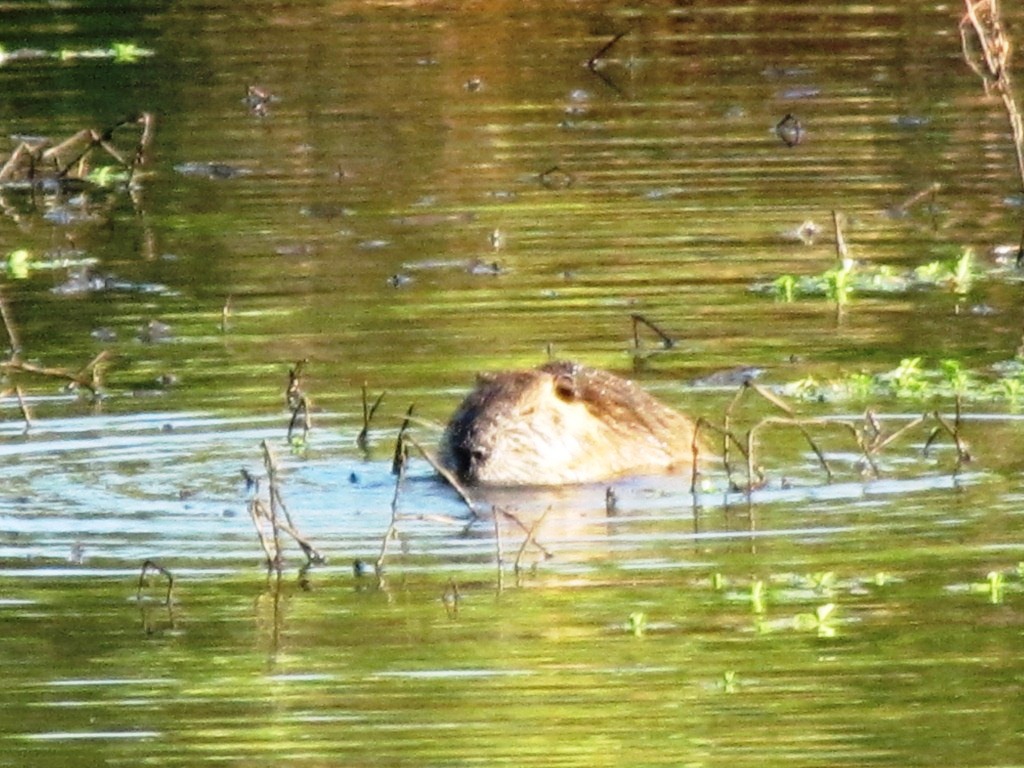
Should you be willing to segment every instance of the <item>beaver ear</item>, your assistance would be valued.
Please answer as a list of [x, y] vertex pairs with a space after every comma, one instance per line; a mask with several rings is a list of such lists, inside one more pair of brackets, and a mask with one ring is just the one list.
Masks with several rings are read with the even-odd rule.
[[579, 393], [575, 377], [567, 373], [562, 373], [555, 376], [553, 380], [553, 387], [556, 395], [562, 400], [566, 402], [573, 402], [579, 398]]
[[476, 381], [477, 385], [488, 384], [493, 383], [497, 377], [494, 373], [483, 372], [476, 374]]

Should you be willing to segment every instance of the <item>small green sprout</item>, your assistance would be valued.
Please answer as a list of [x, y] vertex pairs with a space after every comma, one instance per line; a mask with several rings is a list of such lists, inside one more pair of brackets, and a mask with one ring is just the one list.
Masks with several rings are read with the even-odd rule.
[[31, 253], [26, 249], [19, 249], [8, 253], [6, 260], [6, 270], [9, 276], [13, 279], [25, 279], [29, 276], [30, 270]]
[[969, 584], [969, 591], [976, 594], [983, 594], [988, 596], [990, 603], [995, 604], [1000, 604], [1003, 602], [1005, 590], [1005, 577], [1002, 572], [993, 570], [988, 573], [984, 582]]
[[974, 278], [974, 254], [972, 248], [965, 248], [954, 264], [952, 270], [952, 283], [955, 292], [961, 294], [967, 293]]
[[840, 306], [845, 306], [849, 301], [853, 286], [853, 273], [854, 267], [852, 261], [846, 260], [841, 267], [825, 272], [823, 276], [826, 284], [826, 294], [829, 299], [833, 300]]
[[992, 571], [987, 574], [987, 582], [990, 602], [993, 604], [999, 604], [1003, 602], [1004, 590], [1004, 576], [1002, 572], [998, 571]]
[[735, 693], [737, 688], [736, 683], [737, 673], [733, 670], [728, 670], [723, 673], [721, 683], [722, 690], [726, 693]]
[[831, 593], [834, 589], [837, 578], [835, 573], [831, 571], [812, 574], [809, 578], [814, 591], [823, 594]]
[[720, 591], [724, 589], [726, 585], [726, 578], [721, 572], [714, 572], [711, 577], [711, 585], [713, 590]]
[[834, 625], [834, 616], [837, 606], [833, 603], [828, 603], [817, 607], [813, 613], [801, 613], [796, 615], [793, 620], [794, 628], [801, 631], [815, 631], [819, 637], [828, 638], [835, 637], [836, 629]]
[[100, 187], [108, 187], [128, 181], [129, 175], [124, 169], [114, 166], [99, 166], [92, 169], [85, 178], [90, 182]]
[[884, 571], [877, 571], [873, 577], [873, 584], [878, 587], [883, 587], [887, 585], [891, 582], [891, 575]]
[[950, 385], [955, 395], [962, 396], [968, 392], [971, 382], [969, 373], [963, 367], [959, 361], [952, 359], [940, 360], [940, 367], [946, 379]]
[[153, 52], [138, 46], [130, 42], [114, 42], [111, 46], [111, 52], [115, 63], [134, 63], [141, 57], [153, 55]]
[[641, 611], [637, 611], [630, 614], [628, 618], [627, 627], [628, 631], [636, 637], [642, 637], [645, 633], [647, 625], [647, 617], [645, 613]]
[[846, 387], [848, 392], [851, 397], [857, 400], [866, 400], [873, 396], [876, 384], [875, 379], [872, 375], [863, 372], [859, 372], [847, 376]]
[[766, 586], [764, 580], [758, 579], [751, 584], [750, 597], [752, 609], [756, 614], [763, 614], [766, 609]]
[[795, 299], [795, 294], [797, 281], [795, 277], [791, 275], [782, 275], [775, 280], [772, 284], [778, 296], [786, 303], [793, 303]]
[[890, 377], [897, 396], [906, 397], [917, 397], [926, 389], [927, 383], [922, 373], [920, 357], [902, 359], [899, 366], [891, 372]]

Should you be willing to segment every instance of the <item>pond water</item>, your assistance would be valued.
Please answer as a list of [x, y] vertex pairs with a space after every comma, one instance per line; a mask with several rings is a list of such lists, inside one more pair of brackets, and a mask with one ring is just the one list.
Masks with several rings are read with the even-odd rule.
[[[74, 0], [0, 5], [0, 124], [4, 135], [62, 138], [146, 110], [156, 122], [145, 165], [133, 184], [62, 193], [7, 184], [0, 192], [0, 296], [25, 363], [77, 372], [103, 351], [101, 400], [69, 392], [57, 378], [20, 373], [0, 383], [0, 739], [0, 765], [902, 765], [1021, 765], [1024, 427], [1016, 411], [1023, 275], [1014, 263], [1023, 201], [1006, 111], [963, 60], [957, 3], [559, 2], [142, 2], [123, 5]], [[474, 493], [485, 519], [470, 521], [462, 501], [414, 454], [398, 493], [390, 462], [399, 423], [414, 404], [416, 439], [429, 446], [477, 372], [537, 365], [552, 357], [572, 358], [630, 376], [671, 404], [721, 424], [739, 377], [705, 378], [744, 365], [809, 419], [857, 422], [869, 406], [889, 433], [936, 409], [953, 423], [955, 373], [969, 382], [959, 427], [974, 460], [961, 466], [945, 432], [923, 453], [932, 423], [914, 428], [879, 455], [880, 478], [867, 477], [850, 433], [824, 423], [811, 428], [836, 473], [830, 483], [796, 429], [766, 428], [757, 447], [768, 485], [746, 498], [715, 468], [694, 497], [687, 477], [637, 478], [603, 486]], [[241, 474], [264, 475], [263, 444], [275, 454], [281, 493], [298, 528], [328, 560], [312, 567], [288, 540], [281, 577], [268, 577]], [[287, 372], [300, 361], [313, 424], [303, 445], [288, 445]], [[834, 210], [862, 280], [849, 298], [835, 291]], [[743, 430], [778, 411], [750, 395], [732, 413]], [[362, 390], [385, 394], [361, 449]], [[791, 302], [769, 286], [782, 277], [806, 278]], [[1024, 34], [1021, 9], [1004, 2], [1006, 34]], [[788, 114], [801, 125], [790, 147], [776, 129]], [[631, 319], [638, 313], [676, 340], [666, 349], [650, 328]], [[402, 516], [375, 576], [394, 506]], [[970, 276], [952, 274], [965, 248], [975, 253]], [[130, 149], [139, 131], [125, 125], [113, 142]], [[146, 560], [163, 568], [139, 583]], [[22, 387], [25, 412], [7, 383]]]

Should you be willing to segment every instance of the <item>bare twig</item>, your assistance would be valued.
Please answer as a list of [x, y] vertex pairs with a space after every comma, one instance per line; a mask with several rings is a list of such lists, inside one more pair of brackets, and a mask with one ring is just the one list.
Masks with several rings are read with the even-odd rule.
[[[262, 547], [267, 557], [268, 567], [280, 573], [282, 567], [280, 535], [283, 531], [296, 542], [306, 556], [308, 563], [325, 563], [325, 558], [298, 530], [293, 521], [283, 498], [278, 481], [278, 470], [276, 458], [269, 444], [265, 440], [261, 443], [264, 459], [264, 466], [267, 473], [267, 504], [255, 495], [249, 502], [248, 509]], [[247, 484], [258, 495], [260, 484], [252, 482], [251, 475], [243, 471]], [[269, 535], [264, 530], [264, 522], [268, 523], [270, 528]]]
[[630, 315], [633, 326], [634, 348], [638, 350], [642, 347], [639, 332], [639, 325], [645, 326], [655, 333], [661, 341], [662, 347], [666, 349], [672, 349], [676, 344], [676, 340], [651, 321], [641, 314], [634, 313]]
[[6, 300], [2, 293], [0, 293], [0, 315], [10, 342], [11, 350], [10, 360], [13, 361], [19, 357], [21, 350], [21, 345], [19, 337], [8, 308]]
[[[406, 436], [409, 427], [413, 418], [414, 404], [410, 404], [399, 430], [392, 461], [392, 474], [398, 474], [400, 462], [406, 460], [399, 453], [399, 448], [403, 446], [401, 439]], [[372, 408], [370, 414], [372, 417]]]
[[1024, 119], [1016, 102], [1009, 63], [1011, 46], [1003, 26], [997, 0], [965, 0], [965, 13], [959, 24], [963, 54], [968, 65], [982, 80], [987, 94], [995, 92], [1002, 101], [1011, 127], [1016, 155], [1020, 182], [1024, 187]]
[[454, 474], [437, 462], [435, 458], [414, 439], [406, 434], [402, 440], [413, 446], [417, 451], [430, 465], [459, 495], [469, 512], [474, 518], [479, 517], [476, 507], [469, 492], [463, 487]]
[[[0, 362], [0, 370], [11, 372], [19, 372], [64, 380], [73, 385], [88, 389], [94, 396], [99, 394], [100, 385], [97, 378], [95, 366], [104, 359], [108, 353], [104, 352], [79, 372], [73, 373], [65, 369], [51, 368], [15, 360]], [[89, 373], [88, 379], [83, 373]]]
[[[309, 402], [305, 395], [301, 395], [298, 399], [292, 413], [289, 423], [287, 434], [287, 443], [292, 444], [299, 443], [303, 445], [307, 442], [308, 436], [311, 429], [311, 420]], [[302, 435], [297, 442], [294, 437], [297, 426], [301, 423], [302, 429]]]
[[220, 329], [222, 333], [227, 333], [229, 329], [229, 320], [231, 315], [232, 309], [233, 296], [230, 293], [226, 298], [221, 311], [221, 324]]
[[514, 564], [514, 570], [518, 573], [521, 569], [521, 561], [528, 546], [531, 543], [535, 544], [544, 554], [546, 558], [551, 557], [550, 553], [537, 542], [535, 536], [537, 531], [552, 508], [548, 507], [533, 523], [529, 528], [525, 537], [517, 553]]
[[[519, 517], [509, 510], [502, 508], [495, 508], [496, 515], [498, 512], [504, 517], [514, 522], [519, 529], [527, 535], [526, 543], [532, 542], [542, 553], [547, 560], [554, 556], [552, 553], [531, 535], [531, 530], [536, 527], [537, 521], [534, 522], [533, 526], [527, 526]], [[545, 511], [544, 515], [548, 514]]]
[[25, 425], [27, 431], [32, 427], [33, 420], [30, 408], [24, 397], [23, 392], [20, 386], [15, 386], [14, 390]]
[[396, 475], [395, 487], [391, 504], [391, 519], [387, 530], [382, 540], [380, 552], [375, 563], [375, 570], [378, 576], [382, 574], [389, 541], [393, 538], [397, 530], [397, 523], [399, 519], [399, 501], [402, 484], [404, 479], [407, 462], [407, 450], [405, 446], [405, 438], [399, 435], [396, 452], [401, 458], [398, 464], [398, 471]]
[[[371, 407], [368, 403], [367, 394], [367, 384], [364, 382], [361, 389], [362, 397], [363, 426], [357, 437], [357, 445], [361, 450], [366, 451], [368, 446], [369, 429], [372, 418], [386, 394], [386, 391], [382, 391], [377, 397]], [[407, 418], [412, 412], [412, 406], [410, 406]], [[393, 474], [395, 472], [393, 464]]]
[[167, 580], [168, 584], [165, 599], [165, 604], [170, 606], [173, 586], [174, 584], [174, 578], [171, 572], [153, 560], [147, 559], [142, 566], [139, 579], [137, 593], [137, 600], [142, 600], [142, 590], [146, 583], [147, 574], [151, 571], [155, 571], [161, 573]]
[[832, 216], [834, 227], [836, 256], [840, 267], [842, 267], [849, 257], [849, 253], [842, 229], [842, 221], [841, 214], [836, 210], [832, 210]]
[[498, 589], [501, 590], [503, 586], [503, 573], [504, 567], [503, 544], [499, 516], [497, 508], [492, 507], [492, 520], [494, 529], [497, 567], [498, 571]]
[[591, 71], [596, 71], [602, 61], [606, 55], [622, 38], [628, 34], [630, 30], [628, 29], [617, 34], [606, 43], [595, 53], [587, 60], [586, 65]]

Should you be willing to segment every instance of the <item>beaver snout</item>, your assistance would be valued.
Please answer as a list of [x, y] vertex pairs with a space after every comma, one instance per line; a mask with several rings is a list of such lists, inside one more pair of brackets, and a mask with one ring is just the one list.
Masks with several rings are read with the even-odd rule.
[[442, 465], [465, 483], [504, 485], [555, 485], [596, 482], [623, 475], [664, 472], [692, 467], [695, 428], [691, 420], [655, 399], [633, 383], [609, 373], [568, 362], [554, 362], [529, 371], [516, 371], [481, 377], [450, 420], [440, 444], [439, 457]]

